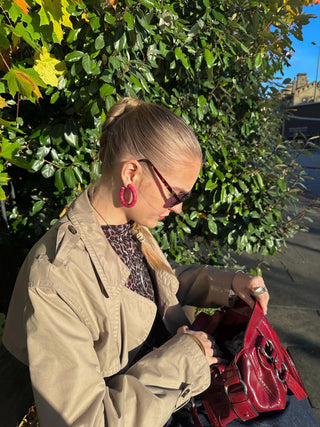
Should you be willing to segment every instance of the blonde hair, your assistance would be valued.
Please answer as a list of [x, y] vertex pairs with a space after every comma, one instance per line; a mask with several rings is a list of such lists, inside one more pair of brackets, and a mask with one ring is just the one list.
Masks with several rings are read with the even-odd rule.
[[123, 98], [111, 107], [108, 113], [102, 129], [102, 135], [100, 141], [100, 159], [102, 162], [102, 174], [108, 173], [112, 168], [114, 162], [118, 157], [127, 152], [137, 159], [146, 158], [152, 162], [159, 169], [170, 169], [177, 165], [177, 160], [187, 156], [192, 159], [197, 158], [201, 159], [202, 155], [201, 148], [197, 139], [193, 132], [181, 118], [166, 108], [160, 105], [131, 98]]
[[[176, 168], [177, 161], [184, 158], [193, 159], [197, 158], [202, 159], [201, 147], [193, 132], [181, 118], [164, 107], [157, 104], [144, 102], [144, 101], [127, 97], [120, 100], [110, 108], [103, 126], [100, 142], [100, 159], [102, 163], [102, 176], [107, 176], [113, 169], [114, 164], [122, 155], [129, 154], [138, 160], [144, 158], [149, 159], [159, 170]], [[141, 232], [144, 237], [142, 244], [142, 250], [151, 268], [158, 269], [171, 270], [157, 254], [154, 239], [138, 224], [134, 224], [133, 233]]]

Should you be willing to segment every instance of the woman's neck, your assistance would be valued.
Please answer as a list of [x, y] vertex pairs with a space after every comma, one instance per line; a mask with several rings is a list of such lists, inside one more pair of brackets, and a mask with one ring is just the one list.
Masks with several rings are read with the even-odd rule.
[[117, 225], [126, 223], [130, 220], [126, 216], [121, 204], [116, 199], [115, 191], [113, 191], [108, 187], [99, 183], [94, 190], [90, 200], [96, 217], [100, 225]]

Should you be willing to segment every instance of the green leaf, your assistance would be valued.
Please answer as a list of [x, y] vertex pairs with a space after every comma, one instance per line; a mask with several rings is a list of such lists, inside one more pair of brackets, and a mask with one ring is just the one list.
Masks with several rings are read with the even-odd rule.
[[20, 168], [22, 168], [30, 171], [30, 163], [24, 158], [17, 156], [13, 156], [10, 160], [11, 163]]
[[92, 74], [92, 62], [90, 57], [88, 53], [85, 53], [82, 57], [82, 64], [83, 68], [87, 74]]
[[80, 60], [84, 55], [85, 54], [81, 51], [75, 51], [71, 52], [65, 56], [65, 61], [68, 62], [76, 62]]
[[64, 176], [66, 183], [69, 188], [75, 188], [77, 184], [77, 183], [72, 167], [69, 167], [64, 170]]
[[18, 133], [24, 133], [24, 132], [16, 127], [16, 123], [14, 122], [10, 122], [1, 118], [0, 119], [0, 125], [1, 125]]
[[116, 18], [114, 16], [107, 14], [105, 14], [104, 17], [105, 22], [111, 25], [114, 25], [116, 21]]
[[107, 83], [105, 83], [105, 84], [101, 86], [100, 91], [100, 96], [103, 97], [110, 95], [114, 92], [114, 87], [111, 85]]
[[140, 0], [141, 4], [149, 8], [149, 9], [153, 9], [155, 7], [155, 3], [153, 1], [147, 0]]
[[46, 178], [49, 178], [54, 175], [55, 171], [55, 167], [54, 166], [49, 164], [45, 164], [43, 168], [41, 170], [42, 175]]
[[260, 67], [262, 63], [262, 57], [261, 53], [258, 53], [256, 57], [255, 58], [255, 66], [257, 69], [260, 68]]
[[44, 163], [44, 160], [42, 159], [37, 159], [39, 160], [35, 160], [31, 162], [31, 169], [36, 172], [40, 170], [42, 167]]
[[7, 160], [11, 160], [12, 158], [21, 148], [20, 144], [18, 142], [14, 142], [12, 143], [7, 140], [3, 138], [1, 143], [0, 144], [0, 156], [6, 159]]
[[97, 16], [93, 16], [95, 17], [90, 18], [90, 25], [93, 30], [96, 30], [100, 28], [100, 18]]
[[209, 218], [208, 222], [208, 226], [211, 233], [216, 234], [217, 234], [218, 230], [218, 228], [216, 222], [211, 218]]
[[127, 40], [126, 33], [122, 31], [124, 30], [120, 28], [119, 29], [122, 33], [121, 37], [119, 32], [118, 38], [119, 37], [114, 44], [114, 46], [115, 50], [119, 52], [119, 51], [123, 50], [126, 44], [127, 44]]
[[38, 159], [42, 159], [47, 156], [47, 155], [50, 151], [50, 147], [46, 146], [42, 146], [40, 147], [39, 147], [36, 153], [36, 158]]
[[60, 94], [58, 90], [57, 92], [53, 93], [50, 99], [50, 104], [54, 104], [59, 98]]
[[204, 56], [207, 64], [210, 69], [214, 64], [215, 61], [214, 56], [212, 52], [206, 48], [204, 52]]
[[105, 35], [101, 34], [96, 38], [95, 43], [95, 48], [96, 50], [100, 50], [104, 48], [105, 45], [104, 36]]
[[83, 178], [82, 173], [79, 168], [75, 166], [74, 168], [73, 166], [73, 169], [75, 177], [79, 183], [83, 183]]
[[198, 99], [198, 105], [202, 108], [206, 105], [207, 101], [207, 99], [202, 95], [200, 95]]
[[67, 43], [71, 44], [72, 43], [78, 39], [78, 36], [81, 31], [81, 28], [76, 28], [78, 29], [71, 29], [69, 32], [67, 39]]
[[79, 137], [76, 129], [74, 126], [67, 123], [65, 126], [65, 129], [63, 135], [64, 139], [68, 142], [67, 143], [73, 147], [77, 147], [78, 145], [78, 141]]
[[30, 216], [34, 216], [37, 213], [42, 209], [44, 205], [44, 201], [40, 200], [35, 203], [34, 204], [30, 213], [29, 214]]
[[32, 26], [25, 27], [22, 22], [20, 22], [13, 28], [12, 29], [12, 33], [17, 36], [23, 38], [29, 46], [36, 50], [37, 48], [37, 46], [35, 42], [35, 33], [31, 34], [28, 30], [29, 28], [31, 31]]
[[6, 195], [3, 189], [2, 190], [2, 185], [4, 184], [0, 184], [0, 200], [6, 200]]
[[62, 193], [65, 187], [64, 184], [62, 177], [62, 169], [57, 169], [55, 172], [55, 185], [58, 190]]
[[127, 24], [128, 24], [128, 28], [129, 30], [133, 30], [134, 28], [134, 16], [130, 13], [127, 11], [125, 11], [124, 15], [124, 19]]
[[264, 185], [262, 177], [259, 173], [256, 175], [258, 182], [259, 186], [262, 190], [264, 187]]

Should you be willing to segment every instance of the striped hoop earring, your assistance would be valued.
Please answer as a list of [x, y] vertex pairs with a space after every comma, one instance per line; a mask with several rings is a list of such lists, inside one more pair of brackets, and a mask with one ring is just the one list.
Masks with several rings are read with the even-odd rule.
[[[124, 207], [131, 208], [136, 204], [137, 200], [137, 194], [135, 188], [130, 184], [129, 183], [127, 187], [122, 186], [120, 192], [120, 200]], [[126, 202], [124, 198], [125, 190], [128, 189], [129, 189], [132, 195], [132, 201], [129, 203]]]

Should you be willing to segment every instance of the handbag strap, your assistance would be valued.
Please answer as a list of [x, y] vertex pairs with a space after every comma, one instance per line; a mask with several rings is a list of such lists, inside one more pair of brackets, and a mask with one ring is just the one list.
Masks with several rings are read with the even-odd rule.
[[290, 356], [287, 351], [287, 350], [282, 347], [283, 354], [285, 362], [286, 370], [284, 377], [284, 380], [287, 385], [298, 400], [308, 397], [305, 389], [303, 385], [298, 372]]
[[200, 420], [199, 417], [197, 409], [197, 406], [195, 402], [194, 398], [191, 398], [191, 404], [190, 411], [194, 424], [195, 427], [203, 427], [203, 425]]
[[307, 394], [303, 386], [299, 384], [299, 383], [289, 372], [288, 378], [285, 379], [287, 385], [298, 400], [302, 399], [307, 397]]

